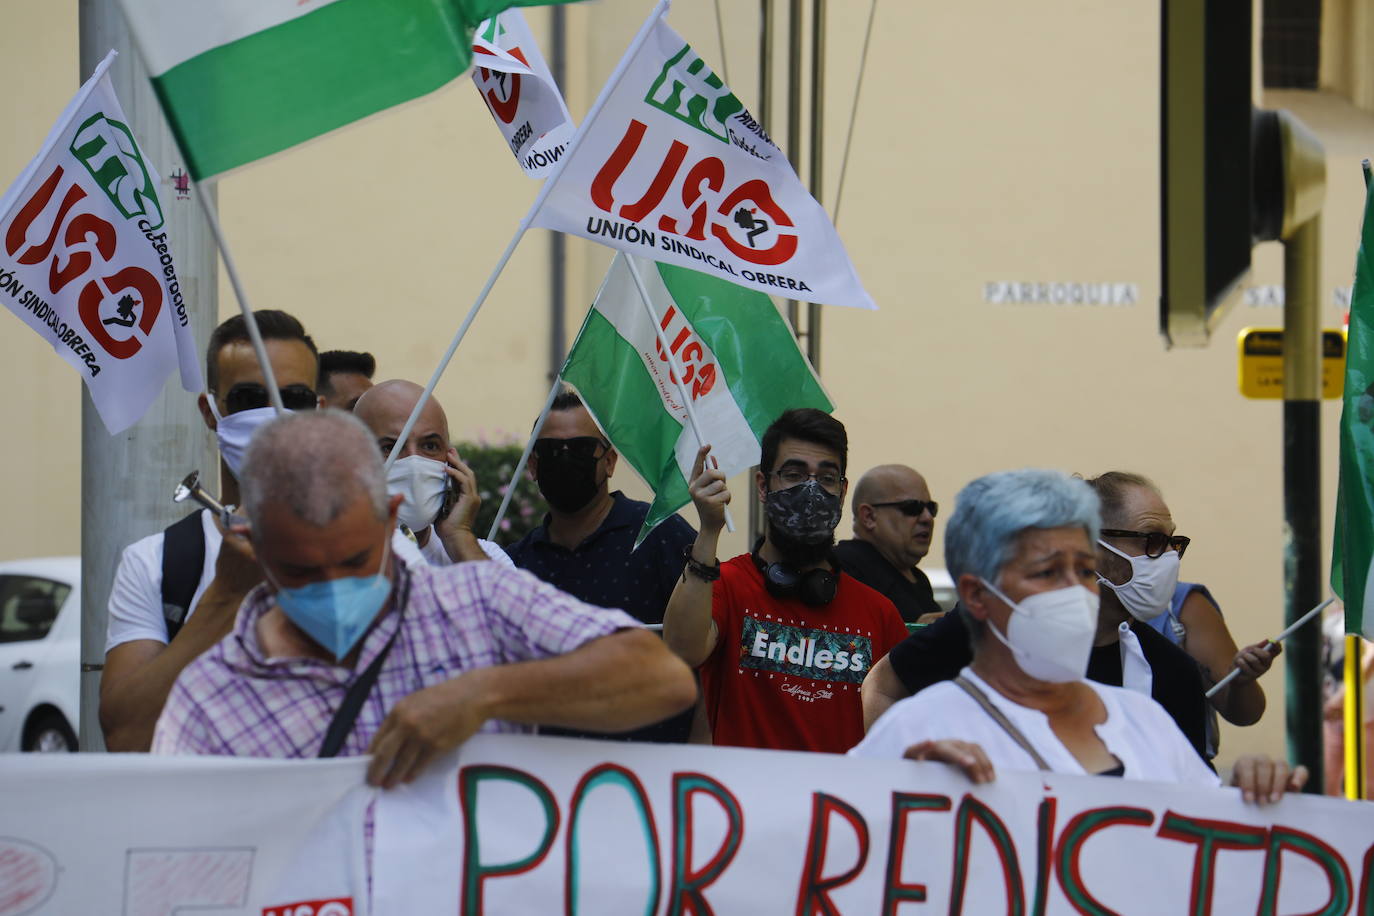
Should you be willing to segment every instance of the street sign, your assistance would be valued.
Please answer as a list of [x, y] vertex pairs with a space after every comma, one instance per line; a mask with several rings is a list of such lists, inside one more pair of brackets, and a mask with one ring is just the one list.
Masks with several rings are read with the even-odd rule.
[[[1278, 328], [1245, 328], [1238, 335], [1238, 377], [1240, 393], [1247, 398], [1260, 399], [1283, 399], [1283, 330]], [[1322, 398], [1327, 399], [1338, 399], [1342, 396], [1345, 364], [1346, 336], [1344, 330], [1329, 330], [1322, 331]]]

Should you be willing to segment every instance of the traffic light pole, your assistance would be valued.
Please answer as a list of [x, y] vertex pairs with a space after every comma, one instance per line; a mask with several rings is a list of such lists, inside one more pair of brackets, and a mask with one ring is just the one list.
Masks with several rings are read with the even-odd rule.
[[[1315, 218], [1304, 224], [1285, 242], [1285, 302], [1283, 434], [1285, 623], [1289, 625], [1321, 601], [1322, 587], [1320, 460], [1320, 319], [1318, 278], [1321, 228]], [[1309, 788], [1320, 793], [1322, 785], [1322, 738], [1320, 652], [1320, 627], [1309, 625], [1296, 630], [1285, 644], [1287, 685], [1286, 710], [1289, 759], [1307, 765], [1311, 773]]]
[[[1320, 215], [1325, 179], [1324, 156], [1321, 145], [1302, 123], [1285, 111], [1279, 117], [1284, 175], [1284, 217], [1281, 237], [1285, 250], [1283, 467], [1285, 536], [1284, 541], [1285, 622], [1290, 625], [1321, 601], [1323, 560], [1321, 543], [1320, 406], [1321, 388]], [[1322, 712], [1319, 627], [1308, 625], [1297, 630], [1286, 642], [1286, 714], [1289, 760], [1306, 765], [1311, 772], [1307, 791], [1321, 793], [1323, 785]]]

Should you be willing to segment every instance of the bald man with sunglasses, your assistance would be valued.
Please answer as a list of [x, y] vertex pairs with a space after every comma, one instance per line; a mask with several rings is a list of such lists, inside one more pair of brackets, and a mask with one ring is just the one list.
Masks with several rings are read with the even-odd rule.
[[923, 476], [905, 465], [889, 464], [872, 468], [859, 479], [852, 496], [853, 539], [840, 542], [834, 549], [835, 558], [845, 572], [889, 598], [897, 608], [906, 623], [930, 623], [944, 611], [935, 600], [931, 583], [917, 565], [929, 551], [938, 507]]

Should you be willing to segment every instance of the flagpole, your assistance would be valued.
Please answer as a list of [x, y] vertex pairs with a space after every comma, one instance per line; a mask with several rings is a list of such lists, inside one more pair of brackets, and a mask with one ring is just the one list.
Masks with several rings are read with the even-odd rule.
[[[1277, 636], [1266, 641], [1269, 645], [1277, 647], [1293, 633], [1322, 611], [1336, 600], [1334, 597], [1325, 600], [1313, 608], [1289, 626]], [[1241, 673], [1241, 669], [1237, 667], [1232, 669], [1228, 674], [1216, 682], [1205, 694], [1205, 698], [1210, 699], [1220, 691]]]
[[[244, 318], [249, 338], [262, 370], [270, 402], [279, 417], [286, 412], [272, 366], [268, 358], [261, 335], [217, 215], [217, 211], [199, 179], [192, 182], [226, 268], [234, 294]], [[184, 152], [180, 158], [185, 160]]]
[[500, 524], [508, 509], [535, 442], [556, 398], [562, 384], [561, 376], [555, 376], [553, 384], [525, 447], [516, 466], [500, 506], [486, 538], [489, 542], [495, 540]]
[[542, 185], [538, 194], [457, 331], [399, 434], [384, 465], [388, 471], [398, 458], [425, 404], [431, 396], [467, 331], [523, 236], [529, 228], [570, 160], [602, 109], [633, 58], [669, 7], [671, 0], [659, 0], [633, 39], [568, 145], [566, 150]]
[[1345, 638], [1344, 683], [1344, 788], [1346, 799], [1359, 800], [1366, 796], [1365, 775], [1365, 756], [1363, 712], [1363, 669], [1362, 660], [1363, 648], [1361, 636], [1348, 633]]
[[[683, 382], [684, 372], [682, 367], [670, 346], [654, 308], [634, 256], [623, 254], [624, 258], [655, 333], [661, 350], [669, 365], [671, 379], [675, 384], [686, 411], [688, 422], [700, 448], [708, 444], [703, 436], [690, 395]], [[734, 533], [736, 529], [727, 505], [724, 511], [727, 531]]]

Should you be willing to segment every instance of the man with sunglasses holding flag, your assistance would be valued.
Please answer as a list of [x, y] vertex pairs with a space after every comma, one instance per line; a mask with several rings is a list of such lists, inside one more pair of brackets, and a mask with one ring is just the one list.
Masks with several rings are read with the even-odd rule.
[[[230, 632], [240, 602], [263, 577], [245, 538], [224, 532], [209, 510], [201, 510], [125, 548], [111, 588], [105, 666], [101, 683], [100, 719], [109, 751], [146, 751], [150, 748], [154, 725], [175, 679], [187, 664]], [[206, 356], [207, 392], [199, 396], [198, 406], [207, 427], [215, 434], [221, 457], [220, 498], [226, 506], [239, 503], [238, 469], [254, 431], [275, 415], [244, 318], [235, 314], [211, 334]], [[313, 410], [322, 403], [317, 394], [318, 354], [314, 342], [296, 318], [281, 310], [260, 310], [253, 313], [287, 410]]]
[[[673, 514], [649, 532], [637, 549], [634, 543], [651, 506], [608, 488], [619, 456], [604, 437], [576, 392], [564, 390], [555, 398], [532, 451], [528, 467], [550, 509], [542, 524], [506, 550], [517, 566], [589, 604], [623, 610], [645, 623], [658, 625], [683, 569], [686, 551], [697, 533], [680, 515]], [[613, 737], [672, 744], [687, 741], [691, 728], [691, 709], [663, 722]]]
[[918, 565], [930, 548], [938, 505], [931, 497], [926, 480], [912, 468], [896, 463], [873, 468], [864, 474], [855, 486], [851, 504], [854, 538], [836, 544], [833, 554], [843, 571], [892, 600], [906, 624], [929, 623], [944, 611], [935, 600], [930, 581]]

